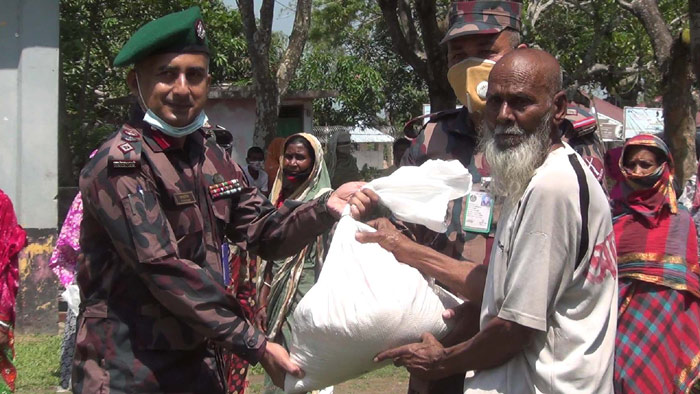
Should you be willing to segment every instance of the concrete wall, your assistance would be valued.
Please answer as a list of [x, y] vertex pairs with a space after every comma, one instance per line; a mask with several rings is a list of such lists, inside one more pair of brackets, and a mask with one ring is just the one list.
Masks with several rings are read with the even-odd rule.
[[210, 123], [221, 125], [232, 133], [234, 138], [232, 155], [235, 161], [241, 165], [245, 164], [245, 158], [248, 148], [252, 146], [256, 115], [255, 101], [252, 99], [231, 99], [221, 100], [217, 99], [208, 101], [205, 108], [205, 112], [209, 118]]
[[0, 180], [0, 186], [12, 199], [19, 222], [28, 232], [28, 245], [20, 257], [20, 276], [22, 281], [17, 303], [17, 327], [20, 332], [25, 328], [32, 332], [56, 332], [56, 297], [58, 293], [58, 286], [47, 265], [49, 255], [52, 249], [56, 231], [58, 96], [59, 59], [58, 55], [59, 25], [59, 0], [1, 0], [0, 5]]
[[0, 16], [0, 112], [0, 135], [2, 139], [0, 146], [0, 186], [14, 202], [20, 223], [27, 228], [52, 228], [56, 226], [57, 162], [58, 98], [58, 38], [58, 0], [3, 0]]

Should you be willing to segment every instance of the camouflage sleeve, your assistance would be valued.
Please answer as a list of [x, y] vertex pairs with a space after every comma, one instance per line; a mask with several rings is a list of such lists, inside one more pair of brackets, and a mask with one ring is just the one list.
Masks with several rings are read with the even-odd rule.
[[330, 193], [325, 194], [319, 198], [303, 203], [292, 201], [285, 202], [279, 209], [275, 210], [271, 203], [256, 189], [244, 189], [244, 193], [233, 207], [231, 222], [227, 230], [227, 235], [233, 239], [238, 239], [237, 234], [244, 234], [248, 250], [267, 260], [277, 260], [295, 254], [319, 235], [329, 231], [336, 221], [327, 210], [326, 203]]
[[134, 269], [155, 298], [174, 315], [200, 334], [222, 345], [252, 363], [256, 363], [263, 355], [266, 342], [264, 335], [245, 320], [239, 304], [206, 270], [189, 260], [179, 257], [174, 233], [161, 207], [153, 180], [143, 171], [117, 176], [107, 176], [107, 171], [104, 167], [101, 173], [84, 184], [81, 180], [81, 191], [85, 199], [85, 209], [90, 210], [108, 234], [119, 256]]
[[404, 154], [400, 162], [401, 166], [418, 166], [425, 161], [425, 153], [423, 149], [424, 148], [425, 132], [421, 132], [415, 139], [413, 139], [411, 144]]

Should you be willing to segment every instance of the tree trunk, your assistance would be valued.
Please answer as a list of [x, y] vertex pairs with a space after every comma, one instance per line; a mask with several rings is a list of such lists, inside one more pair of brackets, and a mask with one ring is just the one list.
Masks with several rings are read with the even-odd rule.
[[448, 67], [447, 62], [447, 50], [446, 45], [439, 44], [445, 33], [438, 27], [437, 20], [437, 12], [435, 0], [419, 0], [414, 3], [416, 3], [416, 9], [419, 19], [421, 27], [423, 43], [428, 64], [426, 83], [429, 88], [429, 95], [431, 106], [431, 112], [435, 112], [443, 110], [454, 109], [456, 102], [456, 98], [447, 78]]
[[630, 1], [622, 0], [617, 0], [618, 4], [631, 12], [641, 23], [649, 36], [654, 52], [657, 65], [663, 74], [670, 54], [673, 38], [668, 26], [663, 18], [656, 0], [634, 0]]
[[700, 79], [700, 0], [689, 0], [690, 37], [691, 57], [694, 72], [697, 79]]
[[[679, 186], [683, 186], [686, 180], [696, 172], [695, 143], [695, 104], [691, 96], [690, 51], [680, 38], [674, 41], [669, 28], [660, 11], [656, 0], [616, 0], [620, 5], [634, 14], [642, 24], [650, 39], [653, 48], [656, 65], [662, 76], [664, 127], [664, 134], [669, 143], [676, 167], [675, 171]], [[695, 0], [689, 0], [692, 7], [697, 7], [692, 4]]]
[[430, 110], [432, 113], [445, 110], [454, 109], [456, 106], [456, 98], [450, 86], [448, 93], [436, 83], [431, 83], [431, 81], [426, 81], [428, 86], [428, 90], [431, 108]]
[[272, 31], [272, 20], [274, 13], [274, 0], [263, 0], [260, 12], [259, 26], [253, 13], [253, 0], [236, 0], [240, 11], [246, 37], [247, 47], [251, 62], [253, 74], [253, 89], [255, 93], [256, 107], [256, 117], [254, 137], [254, 145], [262, 147], [266, 147], [276, 135], [281, 98], [286, 92], [299, 64], [308, 33], [311, 15], [311, 0], [298, 0], [293, 29], [290, 35], [289, 43], [277, 70], [273, 72], [270, 62], [269, 54]]
[[663, 97], [664, 129], [674, 159], [676, 176], [681, 187], [696, 171], [695, 138], [696, 129], [695, 124], [695, 116], [696, 110], [694, 101], [691, 94], [692, 80], [690, 64], [690, 51], [680, 38], [674, 41], [670, 54], [667, 71], [663, 73], [662, 84], [664, 91]]
[[[377, 0], [392, 41], [392, 50], [402, 58], [427, 85], [431, 108], [431, 112], [454, 108], [456, 99], [447, 79], [447, 62], [446, 47], [439, 44], [445, 32], [438, 25], [435, 0], [415, 0], [415, 14], [418, 18], [420, 29], [416, 29], [415, 26], [402, 26], [402, 23], [413, 23], [409, 13], [414, 11], [401, 9], [400, 4], [404, 7], [407, 2], [400, 3], [396, 0]], [[417, 42], [416, 30], [421, 32], [421, 42]]]
[[264, 86], [257, 89], [256, 100], [256, 117], [254, 139], [254, 146], [267, 147], [272, 140], [276, 135], [280, 103], [280, 97], [277, 88], [272, 80], [269, 79], [268, 86]]
[[288, 46], [283, 56], [276, 74], [279, 95], [284, 95], [299, 65], [308, 34], [311, 21], [312, 0], [297, 0], [297, 6], [293, 28], [289, 38]]

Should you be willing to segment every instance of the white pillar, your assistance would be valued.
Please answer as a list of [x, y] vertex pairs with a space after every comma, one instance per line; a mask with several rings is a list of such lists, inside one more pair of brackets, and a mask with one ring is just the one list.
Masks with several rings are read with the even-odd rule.
[[0, 170], [0, 187], [12, 199], [20, 224], [26, 228], [38, 229], [55, 228], [57, 219], [56, 197], [57, 193], [58, 80], [59, 76], [59, 0], [0, 0], [0, 91]]

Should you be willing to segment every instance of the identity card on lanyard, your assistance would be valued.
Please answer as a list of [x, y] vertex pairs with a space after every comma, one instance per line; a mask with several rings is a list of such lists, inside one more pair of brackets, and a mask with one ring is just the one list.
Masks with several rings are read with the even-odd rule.
[[483, 191], [471, 191], [468, 196], [464, 212], [463, 230], [479, 233], [490, 233], [494, 204], [494, 200], [490, 193]]

